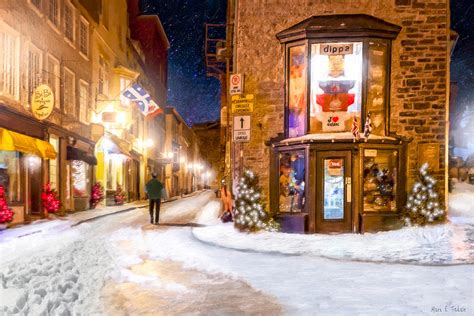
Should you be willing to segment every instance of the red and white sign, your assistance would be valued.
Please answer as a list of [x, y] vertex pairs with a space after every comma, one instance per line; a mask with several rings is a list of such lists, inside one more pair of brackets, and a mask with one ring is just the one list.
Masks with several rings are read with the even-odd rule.
[[229, 93], [232, 95], [238, 94], [242, 94], [243, 92], [243, 88], [242, 90], [243, 84], [243, 76], [240, 74], [231, 74], [229, 80]]

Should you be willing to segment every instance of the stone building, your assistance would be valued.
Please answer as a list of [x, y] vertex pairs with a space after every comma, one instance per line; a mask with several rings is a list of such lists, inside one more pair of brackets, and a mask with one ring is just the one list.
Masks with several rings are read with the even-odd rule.
[[[224, 171], [224, 165], [223, 158], [221, 154], [221, 127], [219, 121], [214, 122], [202, 123], [194, 124], [192, 128], [195, 133], [198, 140], [200, 150], [203, 160], [207, 162], [211, 169], [215, 180], [217, 181], [221, 181], [223, 177]], [[216, 187], [219, 185], [215, 182], [210, 186]]]
[[[413, 183], [420, 165], [427, 161], [444, 195], [446, 186], [447, 158], [450, 32], [450, 10], [448, 0], [357, 0], [259, 0], [255, 1], [230, 1], [235, 6], [234, 29], [234, 72], [245, 75], [244, 93], [254, 93], [256, 102], [252, 116], [251, 141], [243, 145], [243, 163], [258, 172], [272, 212], [280, 212], [308, 232], [358, 232], [396, 227], [398, 214], [405, 202], [406, 193]], [[357, 139], [352, 135], [354, 120], [362, 135], [369, 114], [373, 131], [370, 136]]]

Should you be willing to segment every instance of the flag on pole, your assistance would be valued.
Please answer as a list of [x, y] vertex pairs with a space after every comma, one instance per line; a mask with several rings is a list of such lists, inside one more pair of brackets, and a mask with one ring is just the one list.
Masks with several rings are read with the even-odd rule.
[[136, 103], [137, 106], [142, 113], [145, 116], [156, 113], [160, 108], [151, 98], [151, 97], [143, 87], [136, 83], [122, 92], [122, 95], [127, 98], [131, 101]]
[[353, 118], [351, 131], [355, 139], [358, 140], [360, 139], [359, 127], [359, 123], [357, 119], [356, 115], [354, 115]]
[[369, 112], [368, 111], [365, 123], [364, 132], [364, 137], [367, 138], [368, 138], [372, 131], [371, 117], [370, 119], [371, 113]]

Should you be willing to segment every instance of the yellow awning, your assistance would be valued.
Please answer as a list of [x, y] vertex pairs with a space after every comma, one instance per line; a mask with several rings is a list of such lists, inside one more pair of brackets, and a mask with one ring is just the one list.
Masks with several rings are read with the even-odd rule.
[[19, 152], [36, 155], [42, 157], [46, 159], [52, 159], [56, 158], [56, 152], [50, 143], [31, 137], [2, 128], [0, 128], [0, 150], [18, 151]]

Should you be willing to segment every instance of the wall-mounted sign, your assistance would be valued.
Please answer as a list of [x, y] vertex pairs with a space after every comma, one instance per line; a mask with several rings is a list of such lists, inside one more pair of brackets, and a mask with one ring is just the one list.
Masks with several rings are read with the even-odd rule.
[[326, 44], [321, 44], [320, 49], [320, 55], [339, 55], [352, 54], [353, 52], [353, 44], [351, 43], [345, 43], [341, 44], [337, 43], [330, 43]]
[[40, 84], [33, 92], [32, 97], [31, 110], [35, 118], [39, 120], [44, 120], [48, 118], [51, 114], [53, 112], [55, 99], [54, 98], [54, 94], [50, 87], [44, 84]]
[[234, 116], [233, 121], [233, 141], [236, 142], [249, 142], [251, 133], [250, 134], [251, 121], [251, 117], [248, 115], [244, 116]]
[[231, 95], [242, 94], [243, 92], [243, 76], [240, 74], [231, 74], [229, 78], [229, 92]]
[[253, 112], [254, 102], [254, 94], [245, 94], [243, 95], [233, 95], [231, 99], [232, 105], [232, 113], [251, 113]]

